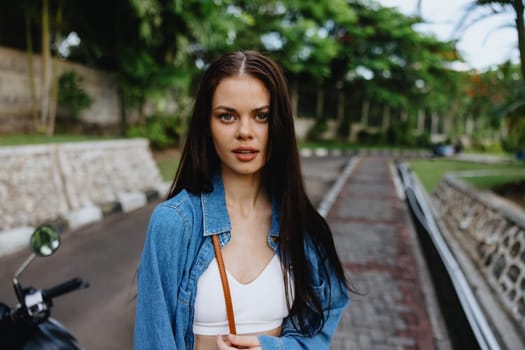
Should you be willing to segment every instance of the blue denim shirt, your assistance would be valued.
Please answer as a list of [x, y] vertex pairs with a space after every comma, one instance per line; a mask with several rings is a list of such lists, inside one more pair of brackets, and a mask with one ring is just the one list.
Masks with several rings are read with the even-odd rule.
[[[210, 236], [218, 233], [221, 246], [227, 245], [231, 237], [231, 226], [225, 202], [224, 189], [220, 175], [216, 174], [213, 180], [213, 192], [196, 195], [182, 191], [174, 197], [158, 205], [152, 214], [138, 272], [138, 292], [135, 325], [135, 349], [185, 349], [190, 350], [194, 348], [193, 319], [197, 282], [200, 276], [207, 268], [214, 256], [214, 250]], [[319, 262], [311, 247], [306, 244], [307, 254], [312, 264], [314, 275], [315, 290], [321, 298], [327, 318], [322, 331], [312, 337], [306, 337], [294, 328], [289, 318], [284, 318], [280, 337], [266, 336], [258, 336], [263, 350], [284, 349], [328, 349], [342, 312], [348, 303], [348, 293], [336, 283], [332, 283], [331, 296], [327, 294], [326, 281], [322, 280], [317, 272]], [[272, 211], [272, 221], [268, 239], [269, 246], [278, 254], [279, 226], [279, 210], [274, 200]]]

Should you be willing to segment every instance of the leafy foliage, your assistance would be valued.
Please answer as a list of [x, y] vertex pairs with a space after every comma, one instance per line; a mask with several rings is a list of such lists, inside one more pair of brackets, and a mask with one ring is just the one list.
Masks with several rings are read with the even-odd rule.
[[320, 121], [317, 121], [308, 131], [307, 136], [307, 140], [310, 141], [321, 141], [322, 139], [323, 134], [328, 130], [328, 125], [325, 119]]
[[151, 145], [156, 149], [161, 149], [178, 146], [179, 139], [183, 137], [180, 130], [184, 130], [183, 124], [185, 123], [183, 119], [173, 115], [154, 115], [147, 119], [145, 125], [140, 125], [128, 128], [127, 137], [144, 137], [150, 140]]
[[85, 92], [81, 85], [83, 78], [78, 74], [73, 71], [69, 71], [64, 73], [59, 77], [58, 86], [59, 84], [58, 96], [57, 100], [60, 106], [67, 108], [74, 119], [77, 119], [81, 111], [90, 107], [93, 102], [92, 98]]
[[[182, 140], [194, 89], [204, 68], [215, 58], [226, 51], [242, 49], [254, 49], [265, 51], [282, 65], [293, 89], [304, 99], [305, 86], [315, 93], [322, 88], [325, 92], [318, 106], [323, 115], [319, 116], [313, 101], [309, 101], [309, 115], [320, 119], [309, 135], [314, 140], [322, 135], [328, 119], [338, 118], [338, 135], [346, 139], [353, 124], [361, 122], [361, 107], [365, 101], [371, 105], [369, 126], [377, 127], [386, 107], [391, 116], [390, 126], [377, 134], [367, 131], [360, 133], [360, 139], [365, 143], [382, 142], [411, 145], [427, 144], [428, 134], [414, 135], [415, 117], [419, 111], [430, 111], [453, 119], [451, 134], [462, 132], [460, 125], [468, 115], [477, 120], [491, 120], [486, 124], [494, 128], [501, 124], [502, 117], [496, 117], [495, 107], [507, 116], [520, 114], [518, 89], [502, 66], [492, 73], [458, 72], [451, 65], [461, 60], [454, 41], [442, 41], [413, 29], [424, 20], [417, 16], [407, 16], [392, 8], [385, 8], [372, 1], [358, 0], [251, 0], [115, 0], [110, 2], [99, 0], [84, 2], [50, 0], [51, 9], [63, 9], [63, 15], [52, 39], [54, 51], [67, 33], [74, 32], [82, 39], [79, 46], [70, 48], [70, 54], [65, 58], [112, 72], [118, 85], [124, 113], [122, 121], [133, 124], [129, 134], [148, 136], [158, 148]], [[8, 7], [0, 4], [0, 20], [9, 9], [12, 26], [6, 26], [9, 44], [24, 49], [24, 30], [19, 23], [28, 17], [32, 24], [29, 30], [38, 34], [40, 0], [22, 0]], [[485, 6], [499, 4], [497, 10], [507, 9], [519, 0], [501, 1], [475, 1], [476, 5]], [[36, 34], [35, 51], [41, 50], [41, 44]], [[136, 121], [131, 117], [137, 110], [139, 117]], [[403, 113], [409, 118], [401, 122]]]

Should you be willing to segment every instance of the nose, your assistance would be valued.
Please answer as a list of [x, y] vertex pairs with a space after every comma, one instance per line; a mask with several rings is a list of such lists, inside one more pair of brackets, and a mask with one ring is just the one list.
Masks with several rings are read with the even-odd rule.
[[237, 139], [242, 140], [252, 139], [253, 137], [253, 132], [251, 122], [248, 118], [240, 118], [238, 125], [237, 136], [236, 134]]

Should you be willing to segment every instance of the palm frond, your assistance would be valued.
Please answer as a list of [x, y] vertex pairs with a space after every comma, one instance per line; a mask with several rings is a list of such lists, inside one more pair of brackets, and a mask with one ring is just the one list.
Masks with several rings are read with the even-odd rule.
[[[482, 7], [486, 7], [488, 4], [479, 4], [480, 1], [476, 1], [467, 6], [463, 15], [458, 22], [453, 31], [458, 36], [462, 35], [465, 31], [473, 25], [478, 23], [488, 18], [492, 18], [496, 15], [506, 14], [506, 8], [497, 9], [489, 5], [490, 9], [490, 12], [478, 14], [476, 12]], [[481, 1], [489, 3], [495, 1]], [[472, 15], [477, 15], [473, 20]]]

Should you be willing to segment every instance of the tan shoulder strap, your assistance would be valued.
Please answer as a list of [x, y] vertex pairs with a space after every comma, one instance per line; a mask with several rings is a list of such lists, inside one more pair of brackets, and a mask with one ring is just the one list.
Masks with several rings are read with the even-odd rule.
[[212, 235], [212, 239], [215, 253], [216, 260], [218, 265], [224, 296], [229, 326], [229, 330], [231, 334], [237, 334], [236, 331], [232, 300], [224, 263], [221, 251], [217, 234]]

